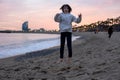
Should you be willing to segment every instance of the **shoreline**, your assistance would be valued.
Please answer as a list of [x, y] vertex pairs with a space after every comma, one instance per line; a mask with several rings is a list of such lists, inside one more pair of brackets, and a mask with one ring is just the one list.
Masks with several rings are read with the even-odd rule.
[[[120, 63], [120, 48], [119, 50], [120, 44], [120, 36], [119, 38], [120, 33], [118, 32], [114, 32], [111, 39], [108, 39], [108, 35], [107, 32], [100, 32], [97, 34], [92, 33], [94, 32], [84, 32], [80, 33], [72, 33], [76, 35], [82, 36], [81, 38], [74, 41], [73, 42], [73, 55], [71, 64], [66, 63], [67, 55], [67, 49], [65, 45], [65, 52], [64, 57], [65, 55], [65, 61], [62, 63], [56, 63], [59, 59], [59, 46], [51, 48], [41, 51], [33, 52], [29, 53], [26, 55], [22, 55], [0, 60], [0, 79], [3, 80], [15, 80], [19, 79], [28, 80], [32, 79], [33, 80], [80, 80], [78, 79], [85, 80], [118, 80], [120, 79], [119, 74], [120, 76], [120, 67], [119, 69]], [[41, 53], [45, 53], [47, 55], [40, 56], [38, 55]], [[79, 40], [83, 39], [82, 40], [82, 41]], [[30, 56], [32, 55], [33, 57]]]
[[[45, 48], [45, 46], [43, 46], [44, 48], [42, 48], [41, 47], [39, 49], [36, 49], [31, 51], [29, 50], [29, 51], [22, 52], [21, 53], [17, 51], [17, 52], [14, 52], [12, 51], [13, 53], [11, 53], [16, 55], [10, 55], [10, 56], [6, 56], [4, 57], [4, 56], [0, 58], [0, 59], [5, 59], [5, 58], [14, 57], [14, 56], [25, 55], [30, 53], [36, 53], [36, 52], [40, 52], [41, 51], [41, 53], [46, 50], [52, 49], [54, 47], [60, 46], [58, 43], [60, 42], [57, 40], [57, 43], [55, 43], [53, 45], [49, 46], [47, 45], [48, 47]], [[75, 36], [73, 35], [73, 41], [77, 39], [77, 37], [79, 37], [79, 36]], [[18, 54], [16, 54], [18, 52]], [[36, 43], [39, 44], [39, 43]], [[52, 42], [53, 43], [53, 41]], [[76, 37], [76, 38], [75, 38]], [[50, 41], [51, 42], [51, 41]], [[54, 41], [55, 42], [55, 41]], [[45, 43], [45, 42], [44, 42]], [[7, 54], [8, 54], [8, 53]], [[39, 54], [40, 55], [40, 54]], [[42, 55], [42, 54], [41, 55]]]
[[[5, 58], [17, 55], [24, 54], [28, 52], [31, 52], [40, 50], [48, 48], [55, 46], [57, 46], [59, 43], [58, 38], [59, 40], [59, 34], [39, 34], [35, 35], [37, 34], [31, 34], [33, 35], [29, 34], [25, 35], [26, 34], [19, 34], [21, 35], [17, 34], [1, 34], [1, 38], [2, 37], [4, 38], [0, 40], [1, 41], [0, 52], [1, 50], [0, 55], [0, 59], [3, 58]], [[49, 44], [46, 44], [47, 43]]]

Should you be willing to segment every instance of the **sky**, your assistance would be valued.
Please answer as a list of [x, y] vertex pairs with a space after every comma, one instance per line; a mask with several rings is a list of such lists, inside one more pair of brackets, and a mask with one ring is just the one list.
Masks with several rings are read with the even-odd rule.
[[105, 20], [108, 18], [115, 18], [119, 16], [120, 16], [120, 0], [0, 0], [0, 30], [21, 30], [22, 28], [21, 29], [22, 24], [24, 21], [28, 21], [29, 28], [32, 30], [34, 29], [38, 29], [43, 28], [47, 30], [59, 30], [59, 24], [54, 21], [54, 17], [56, 13], [61, 13], [60, 7], [64, 4], [68, 4], [72, 7], [72, 11], [71, 14], [72, 14], [77, 17], [78, 17], [78, 14], [82, 13], [82, 20], [80, 24], [73, 23], [73, 25], [79, 25], [77, 26], [84, 25], [92, 23], [99, 21]]

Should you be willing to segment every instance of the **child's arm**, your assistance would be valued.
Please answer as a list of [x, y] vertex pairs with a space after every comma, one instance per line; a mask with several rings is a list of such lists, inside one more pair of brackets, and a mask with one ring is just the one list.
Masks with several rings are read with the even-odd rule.
[[61, 21], [60, 16], [60, 15], [61, 14], [57, 13], [54, 18], [54, 19], [56, 22], [60, 22]]
[[74, 15], [73, 18], [73, 22], [80, 23], [82, 19], [82, 15], [80, 14], [79, 14], [77, 19]]

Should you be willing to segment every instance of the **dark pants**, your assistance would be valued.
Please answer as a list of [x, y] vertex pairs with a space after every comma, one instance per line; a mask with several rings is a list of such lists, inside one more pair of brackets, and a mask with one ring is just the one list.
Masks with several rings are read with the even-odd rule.
[[68, 56], [69, 58], [72, 57], [72, 33], [70, 32], [62, 32], [61, 34], [60, 41], [61, 39], [60, 46], [60, 58], [63, 58], [64, 54], [64, 49], [65, 41], [67, 38], [67, 42], [68, 52], [69, 53]]
[[111, 38], [113, 32], [108, 32], [109, 36], [107, 37]]

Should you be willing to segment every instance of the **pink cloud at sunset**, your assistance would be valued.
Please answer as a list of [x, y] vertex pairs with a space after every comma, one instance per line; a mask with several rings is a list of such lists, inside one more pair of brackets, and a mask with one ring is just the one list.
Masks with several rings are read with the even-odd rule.
[[79, 13], [82, 13], [82, 22], [79, 24], [77, 25], [91, 24], [89, 23], [105, 20], [108, 18], [114, 18], [120, 16], [119, 14], [120, 12], [120, 0], [0, 0], [0, 30], [21, 30], [21, 26], [24, 21], [28, 21], [29, 23], [29, 28], [34, 29], [44, 28], [48, 30], [56, 29], [59, 30], [58, 23], [54, 22], [54, 14], [62, 12], [58, 9], [64, 4], [69, 4], [72, 8], [72, 14], [73, 14], [77, 17]]

